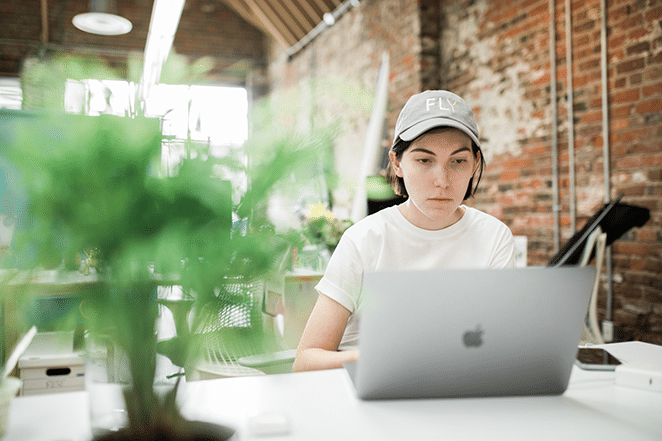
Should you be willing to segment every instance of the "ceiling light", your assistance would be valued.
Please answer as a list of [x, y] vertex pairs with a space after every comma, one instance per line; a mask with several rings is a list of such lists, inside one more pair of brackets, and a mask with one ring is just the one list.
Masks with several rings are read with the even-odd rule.
[[128, 20], [116, 14], [116, 9], [114, 0], [90, 0], [90, 12], [76, 15], [72, 21], [75, 27], [86, 32], [101, 35], [121, 35], [130, 32], [132, 28], [132, 23]]
[[323, 15], [323, 20], [328, 27], [329, 25], [329, 27], [335, 24], [335, 18], [333, 14], [328, 12]]

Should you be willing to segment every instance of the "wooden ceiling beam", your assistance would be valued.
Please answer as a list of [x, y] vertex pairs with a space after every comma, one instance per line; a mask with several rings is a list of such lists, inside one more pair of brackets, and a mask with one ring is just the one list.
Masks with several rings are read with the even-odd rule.
[[321, 14], [313, 8], [309, 0], [291, 0], [297, 3], [304, 12], [310, 17], [311, 21], [310, 29], [312, 29], [319, 23], [323, 20], [323, 14]]
[[270, 0], [267, 4], [276, 12], [276, 16], [287, 29], [289, 29], [292, 34], [296, 36], [296, 42], [302, 38], [306, 35], [307, 31], [302, 26], [285, 7], [281, 4], [279, 0]]
[[[245, 0], [246, 8], [250, 11], [245, 18], [251, 23], [258, 22], [257, 27], [264, 30], [276, 40], [284, 46], [289, 47], [296, 43], [298, 40], [288, 32], [284, 32], [276, 26], [268, 14], [264, 12], [260, 6], [253, 0]], [[226, 0], [233, 9], [243, 16], [241, 11], [246, 9], [236, 5], [241, 4], [241, 0]]]
[[223, 0], [229, 6], [236, 12], [245, 20], [250, 24], [256, 27], [266, 33], [271, 33], [271, 32], [264, 23], [255, 16], [247, 5], [241, 0]]
[[295, 44], [300, 38], [291, 31], [283, 22], [270, 3], [265, 0], [247, 0], [253, 11], [262, 15], [262, 19], [268, 21], [273, 27], [277, 28], [279, 32], [288, 42], [288, 46]]
[[223, 0], [248, 22], [269, 35], [285, 46], [291, 47], [303, 38], [323, 20], [325, 13], [331, 13], [341, 5], [344, 0]]
[[291, 0], [281, 0], [284, 6], [290, 13], [299, 23], [304, 33], [304, 35], [310, 31], [317, 23], [312, 22], [308, 16], [302, 12], [301, 4], [296, 4]]
[[324, 0], [313, 0], [314, 4], [316, 5], [320, 12], [322, 16], [327, 12], [332, 12], [333, 8], [329, 7], [325, 2]]

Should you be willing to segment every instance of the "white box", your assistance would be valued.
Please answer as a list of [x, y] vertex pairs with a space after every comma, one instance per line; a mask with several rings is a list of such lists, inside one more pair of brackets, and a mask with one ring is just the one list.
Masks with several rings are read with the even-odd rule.
[[68, 354], [30, 355], [24, 356], [19, 359], [18, 366], [22, 383], [21, 395], [30, 395], [74, 391], [85, 390], [85, 378], [84, 359], [81, 353], [70, 353]]
[[615, 381], [617, 385], [622, 386], [652, 391], [662, 393], [662, 366], [656, 364], [638, 363], [625, 363], [616, 367], [615, 374]]

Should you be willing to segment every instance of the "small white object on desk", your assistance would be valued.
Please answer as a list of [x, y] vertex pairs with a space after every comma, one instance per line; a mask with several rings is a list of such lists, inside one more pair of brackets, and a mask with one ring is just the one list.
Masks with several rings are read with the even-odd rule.
[[662, 393], [662, 365], [647, 363], [625, 363], [616, 367], [615, 378], [616, 385], [652, 391]]
[[290, 427], [289, 420], [285, 414], [281, 413], [262, 413], [248, 419], [248, 424], [251, 434], [257, 436], [269, 436], [284, 435], [290, 432]]
[[662, 393], [662, 346], [643, 342], [621, 342], [595, 346], [606, 349], [622, 363], [615, 369], [614, 378], [614, 383], [618, 386], [652, 391]]

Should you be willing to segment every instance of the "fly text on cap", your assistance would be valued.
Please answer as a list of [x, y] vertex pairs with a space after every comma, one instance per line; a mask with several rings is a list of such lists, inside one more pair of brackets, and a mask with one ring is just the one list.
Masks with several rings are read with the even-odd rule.
[[[451, 101], [447, 98], [437, 97], [439, 98], [430, 98], [426, 99], [426, 110], [429, 111], [431, 107], [437, 107], [441, 110], [450, 110], [451, 112], [455, 112], [455, 107], [458, 102], [456, 101], [451, 103]], [[446, 105], [447, 102], [448, 108]]]

